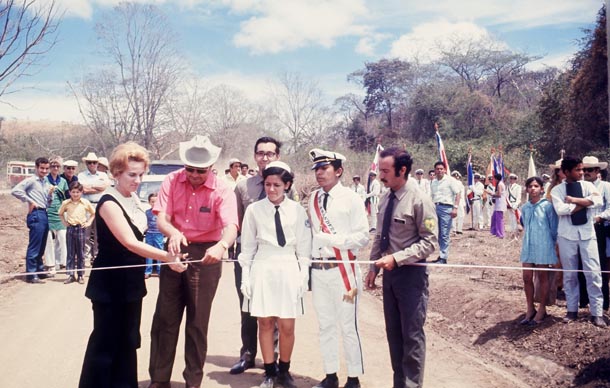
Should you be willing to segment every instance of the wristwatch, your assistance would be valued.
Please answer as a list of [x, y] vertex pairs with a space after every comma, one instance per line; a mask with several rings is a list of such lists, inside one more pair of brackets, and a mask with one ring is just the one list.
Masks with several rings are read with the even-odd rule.
[[226, 251], [229, 247], [229, 244], [225, 241], [224, 240], [220, 240], [219, 243]]

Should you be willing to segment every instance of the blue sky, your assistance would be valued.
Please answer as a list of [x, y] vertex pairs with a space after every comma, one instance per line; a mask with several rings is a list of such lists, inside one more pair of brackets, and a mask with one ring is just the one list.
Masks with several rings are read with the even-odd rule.
[[[179, 38], [177, 44], [193, 72], [211, 86], [223, 83], [241, 89], [250, 99], [262, 101], [271, 81], [281, 72], [294, 72], [317, 83], [329, 101], [348, 92], [361, 92], [345, 80], [348, 74], [363, 67], [364, 62], [375, 61], [385, 57], [398, 57], [426, 61], [435, 59], [435, 48], [456, 37], [498, 40], [502, 46], [513, 50], [543, 57], [531, 67], [560, 66], [577, 50], [576, 40], [583, 36], [582, 28], [592, 28], [598, 11], [604, 1], [595, 0], [355, 0], [142, 0], [138, 2], [156, 4], [168, 17]], [[88, 69], [92, 69], [101, 59], [96, 53], [94, 27], [103, 13], [119, 2], [112, 0], [55, 0], [65, 13], [59, 29], [59, 42], [45, 59], [45, 64], [35, 76], [22, 79], [17, 87], [25, 88], [17, 93], [3, 96], [2, 100], [12, 105], [0, 104], [0, 116], [10, 119], [80, 121], [76, 104], [66, 86], [68, 81], [75, 81]]]

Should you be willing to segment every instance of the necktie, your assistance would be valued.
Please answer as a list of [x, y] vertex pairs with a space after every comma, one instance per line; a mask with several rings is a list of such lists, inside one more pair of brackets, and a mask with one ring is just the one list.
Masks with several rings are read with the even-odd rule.
[[260, 200], [266, 197], [266, 191], [265, 193], [264, 183], [261, 184], [262, 188], [261, 191], [259, 195], [258, 200]]
[[381, 253], [385, 252], [389, 247], [390, 243], [389, 238], [389, 232], [392, 216], [394, 204], [396, 197], [393, 191], [392, 191], [389, 196], [387, 205], [385, 210], [384, 215], [382, 226], [381, 240], [380, 243]]
[[323, 206], [324, 210], [327, 210], [327, 203], [329, 194], [327, 193], [322, 194], [324, 195], [323, 202]]
[[278, 244], [283, 247], [286, 243], [285, 237], [281, 222], [279, 210], [279, 206], [275, 206], [276, 211], [275, 214], [275, 225]]

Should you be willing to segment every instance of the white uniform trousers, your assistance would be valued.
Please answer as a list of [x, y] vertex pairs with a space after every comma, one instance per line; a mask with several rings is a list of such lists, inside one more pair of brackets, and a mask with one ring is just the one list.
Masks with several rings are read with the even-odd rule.
[[[601, 272], [596, 239], [582, 240], [574, 241], [559, 236], [557, 240], [562, 267], [567, 270], [578, 270], [578, 251], [580, 251], [584, 271], [593, 271], [584, 273], [586, 280], [586, 285], [589, 298], [590, 312], [591, 315], [601, 317], [602, 313], [603, 296], [601, 290]], [[577, 272], [563, 272], [563, 284], [568, 312], [577, 312], [579, 307], [579, 285]]]
[[[49, 230], [47, 238], [44, 257], [45, 257], [45, 265], [49, 267], [53, 267], [55, 269], [59, 269], [58, 266], [61, 265], [65, 266], [66, 264], [67, 252], [66, 229], [61, 230]], [[52, 236], [55, 235], [55, 238]]]
[[484, 220], [485, 226], [486, 228], [490, 228], [491, 224], [491, 220], [493, 215], [494, 209], [494, 205], [489, 203], [484, 206], [484, 215], [485, 219]]
[[476, 229], [482, 229], [484, 221], [483, 217], [482, 206], [482, 200], [480, 199], [478, 200], [474, 200], [471, 205], [473, 217], [472, 227]]
[[374, 203], [370, 203], [370, 214], [366, 215], [369, 223], [369, 229], [376, 229], [377, 225], [378, 209], [378, 203], [376, 202]]
[[452, 223], [452, 231], [454, 232], [458, 232], [462, 233], [463, 231], [463, 226], [465, 215], [465, 211], [464, 207], [459, 206], [457, 210], [457, 214], [456, 218], [453, 218]]
[[514, 232], [518, 231], [518, 225], [517, 218], [515, 213], [516, 209], [508, 209], [506, 213], [505, 212], [505, 217], [508, 217], [508, 232]]
[[358, 295], [353, 303], [343, 301], [343, 296], [346, 292], [339, 268], [326, 269], [312, 269], [312, 294], [313, 304], [318, 318], [320, 346], [324, 368], [326, 374], [336, 373], [339, 369], [339, 342], [338, 327], [340, 328], [342, 336], [348, 377], [356, 377], [363, 374], [363, 359], [360, 339], [357, 329], [357, 318], [358, 300], [362, 292], [362, 284], [359, 266], [355, 264], [358, 289]]

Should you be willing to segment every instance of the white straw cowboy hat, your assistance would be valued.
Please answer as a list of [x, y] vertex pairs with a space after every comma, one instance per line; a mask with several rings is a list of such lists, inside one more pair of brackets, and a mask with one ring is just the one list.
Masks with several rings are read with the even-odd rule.
[[593, 156], [586, 156], [584, 157], [583, 158], [583, 167], [586, 168], [595, 168], [606, 169], [609, 163], [605, 162], [599, 162], [598, 158]]
[[99, 164], [106, 167], [107, 168], [109, 168], [109, 162], [107, 158], [105, 157], [100, 157], [98, 160], [98, 164]]
[[83, 162], [91, 161], [96, 162], [100, 161], [99, 160], [97, 156], [94, 152], [89, 152], [86, 156], [82, 158]]
[[197, 135], [191, 140], [184, 142], [180, 142], [179, 147], [179, 156], [181, 161], [187, 166], [202, 168], [208, 167], [214, 164], [220, 155], [221, 148], [212, 144], [207, 136]]

